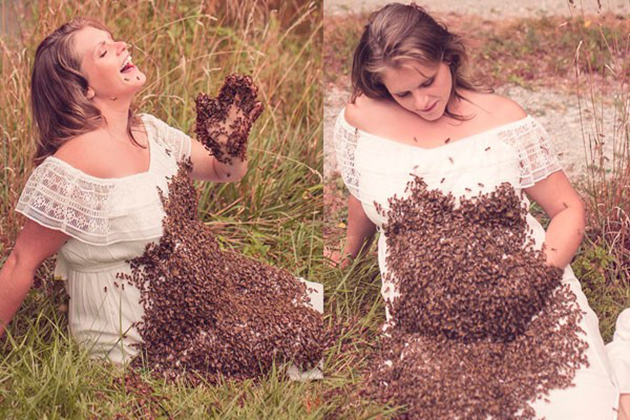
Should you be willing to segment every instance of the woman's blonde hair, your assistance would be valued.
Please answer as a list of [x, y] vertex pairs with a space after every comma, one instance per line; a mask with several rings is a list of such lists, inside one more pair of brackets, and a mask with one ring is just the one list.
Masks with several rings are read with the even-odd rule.
[[[35, 56], [31, 81], [31, 103], [35, 125], [38, 133], [36, 151], [33, 161], [36, 166], [43, 162], [45, 158], [54, 154], [64, 142], [74, 137], [94, 130], [101, 126], [105, 119], [98, 108], [87, 98], [88, 82], [81, 72], [81, 62], [73, 48], [73, 35], [85, 27], [89, 26], [111, 33], [103, 23], [91, 18], [79, 17], [63, 25], [50, 34], [38, 45]], [[140, 147], [130, 129], [141, 122], [135, 115], [134, 108], [130, 107], [128, 118], [128, 133], [133, 142]]]
[[[467, 58], [465, 47], [461, 37], [448, 31], [446, 25], [437, 22], [421, 7], [414, 4], [408, 5], [392, 3], [385, 6], [371, 15], [354, 54], [352, 70], [352, 104], [361, 93], [372, 99], [392, 98], [382, 81], [382, 73], [387, 67], [398, 68], [405, 62], [415, 61], [430, 65], [445, 61], [449, 66], [453, 82], [449, 102], [454, 97], [465, 99], [458, 93], [458, 89], [463, 88], [478, 91], [492, 92], [494, 90], [479, 87], [462, 74]], [[465, 117], [451, 113], [447, 106], [445, 114], [460, 120]]]

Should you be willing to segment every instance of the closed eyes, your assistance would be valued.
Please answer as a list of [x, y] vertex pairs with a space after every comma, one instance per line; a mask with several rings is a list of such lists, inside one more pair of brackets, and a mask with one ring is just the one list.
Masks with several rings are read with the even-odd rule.
[[[104, 52], [101, 53], [99, 57], [102, 58], [106, 56], [107, 52], [107, 48], [105, 48]], [[103, 41], [99, 44], [104, 47], [105, 47], [107, 41]], [[117, 42], [110, 36], [109, 35], [109, 40], [113, 41], [111, 42]]]
[[[419, 87], [424, 88], [428, 87], [432, 85], [435, 79], [435, 77], [433, 77], [429, 79], [424, 83], [419, 86]], [[402, 98], [408, 97], [410, 93], [411, 92], [407, 91], [403, 93], [396, 94], [397, 97]]]

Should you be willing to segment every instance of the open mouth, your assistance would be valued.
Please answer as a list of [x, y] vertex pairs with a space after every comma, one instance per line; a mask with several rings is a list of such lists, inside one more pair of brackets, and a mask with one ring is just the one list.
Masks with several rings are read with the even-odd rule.
[[120, 71], [122, 73], [126, 73], [131, 71], [135, 66], [131, 61], [131, 55], [130, 55], [124, 60], [123, 65], [123, 66]]

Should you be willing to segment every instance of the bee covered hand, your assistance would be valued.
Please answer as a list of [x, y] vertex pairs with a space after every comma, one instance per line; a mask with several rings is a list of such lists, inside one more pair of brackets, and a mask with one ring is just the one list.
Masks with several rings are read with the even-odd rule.
[[237, 74], [233, 74], [226, 77], [225, 82], [217, 98], [211, 98], [204, 93], [200, 93], [196, 100], [196, 122], [195, 131], [199, 140], [215, 157], [219, 162], [229, 165], [233, 164], [233, 158], [238, 158], [242, 161], [246, 160], [247, 143], [250, 130], [253, 124], [261, 114], [263, 110], [263, 104], [256, 100], [258, 88], [253, 82], [252, 77]]

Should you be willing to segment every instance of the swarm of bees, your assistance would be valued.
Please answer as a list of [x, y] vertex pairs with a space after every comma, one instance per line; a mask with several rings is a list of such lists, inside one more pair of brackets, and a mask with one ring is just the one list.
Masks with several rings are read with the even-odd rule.
[[414, 176], [407, 186], [408, 196], [389, 199], [389, 211], [378, 209], [389, 220], [383, 227], [388, 247], [386, 279], [396, 288], [398, 295], [387, 302], [392, 320], [381, 343], [381, 349], [371, 362], [365, 393], [375, 400], [408, 407], [402, 418], [493, 419], [530, 419], [536, 417], [531, 403], [546, 396], [551, 389], [565, 388], [571, 385], [577, 369], [588, 362], [585, 354], [588, 344], [579, 336], [581, 315], [575, 296], [562, 281], [563, 269], [546, 265], [544, 253], [535, 249], [526, 221], [527, 210], [512, 186], [506, 182], [490, 192], [467, 198], [430, 190], [421, 178]]
[[163, 234], [158, 243], [149, 243], [141, 256], [129, 261], [131, 274], [119, 273], [118, 277], [139, 288], [144, 312], [142, 320], [137, 327], [142, 338], [141, 355], [134, 360], [134, 364], [147, 366], [168, 378], [183, 378], [194, 382], [201, 378], [214, 383], [224, 376], [236, 379], [255, 378], [268, 372], [274, 362], [278, 364], [292, 362], [298, 367], [305, 370], [314, 367], [320, 360], [326, 344], [322, 315], [310, 307], [305, 285], [285, 270], [267, 265], [234, 252], [223, 250], [207, 226], [197, 218], [197, 192], [188, 174], [192, 167], [190, 160], [179, 164], [178, 173], [169, 180], [167, 195], [159, 189], [159, 195], [166, 213], [163, 222]]
[[225, 82], [217, 98], [210, 98], [206, 93], [200, 93], [196, 99], [196, 120], [195, 131], [200, 142], [206, 147], [219, 162], [231, 164], [233, 158], [238, 158], [243, 162], [246, 158], [247, 144], [250, 130], [253, 124], [263, 111], [263, 106], [256, 99], [258, 89], [250, 77], [236, 74], [226, 76]]
[[[128, 369], [120, 376], [113, 379], [113, 386], [118, 390], [124, 392], [124, 394], [131, 397], [127, 402], [123, 404], [124, 408], [133, 413], [136, 418], [156, 419], [165, 413], [160, 409], [166, 397], [157, 393], [150, 383], [146, 382], [136, 370]], [[97, 391], [97, 395], [101, 398], [106, 398], [102, 391]], [[126, 418], [121, 415], [114, 418]]]

